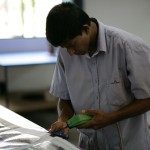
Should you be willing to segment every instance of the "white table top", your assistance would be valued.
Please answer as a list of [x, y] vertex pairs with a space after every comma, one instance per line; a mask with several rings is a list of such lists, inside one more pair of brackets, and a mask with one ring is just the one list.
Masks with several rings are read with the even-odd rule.
[[13, 66], [17, 66], [30, 65], [43, 64], [56, 63], [57, 57], [58, 56], [53, 55], [52, 56], [48, 50], [36, 50], [38, 51], [34, 51], [18, 52], [1, 52], [0, 55], [0, 66], [6, 66], [8, 67]]

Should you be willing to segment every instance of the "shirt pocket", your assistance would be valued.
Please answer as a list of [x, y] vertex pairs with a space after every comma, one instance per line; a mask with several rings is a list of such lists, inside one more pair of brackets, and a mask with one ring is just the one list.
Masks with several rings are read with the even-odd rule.
[[108, 103], [111, 107], [113, 110], [117, 110], [125, 106], [130, 103], [131, 99], [132, 99], [131, 96], [130, 92], [129, 92], [130, 90], [126, 88], [123, 81], [121, 77], [115, 77], [113, 78], [107, 82], [106, 95], [108, 102]]

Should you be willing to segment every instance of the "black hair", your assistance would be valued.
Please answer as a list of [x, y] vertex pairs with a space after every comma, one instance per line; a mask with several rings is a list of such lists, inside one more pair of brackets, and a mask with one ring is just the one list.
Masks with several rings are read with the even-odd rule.
[[77, 36], [78, 35], [80, 35], [83, 29], [83, 25], [87, 24], [90, 25], [90, 19], [88, 15], [80, 8], [76, 5], [72, 3], [68, 2], [64, 2], [62, 3], [57, 5], [52, 8], [48, 14], [47, 18], [46, 19], [46, 37], [49, 42], [54, 46], [61, 46], [66, 40], [71, 39]]

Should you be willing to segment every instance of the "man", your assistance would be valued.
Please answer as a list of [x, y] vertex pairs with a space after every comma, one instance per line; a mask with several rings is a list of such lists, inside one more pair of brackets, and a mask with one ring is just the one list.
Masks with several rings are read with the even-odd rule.
[[150, 141], [149, 130], [147, 122], [146, 113], [150, 108], [150, 48], [139, 38], [131, 34], [116, 28], [109, 26], [107, 26], [95, 19], [88, 16], [85, 12], [75, 5], [70, 3], [63, 3], [52, 8], [47, 17], [46, 26], [46, 36], [48, 41], [53, 45], [62, 47], [59, 52], [50, 91], [54, 95], [59, 97], [58, 109], [59, 120], [52, 124], [50, 131], [53, 132], [66, 126], [66, 121], [74, 114], [84, 113], [92, 116], [92, 120], [78, 127], [80, 132], [79, 143], [79, 148], [86, 150], [150, 150]]

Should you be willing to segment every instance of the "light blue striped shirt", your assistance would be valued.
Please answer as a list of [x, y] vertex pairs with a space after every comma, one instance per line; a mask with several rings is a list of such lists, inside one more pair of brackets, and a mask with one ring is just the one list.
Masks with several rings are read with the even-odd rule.
[[[84, 55], [76, 55], [70, 56], [66, 49], [61, 49], [59, 53], [57, 62], [53, 78], [51, 85], [50, 92], [54, 95], [63, 99], [70, 99], [72, 103], [75, 113], [81, 113], [81, 110], [86, 109], [99, 109], [107, 112], [116, 111], [132, 102], [136, 99], [142, 99], [150, 97], [150, 49], [140, 38], [136, 36], [114, 27], [104, 25], [103, 23], [99, 22], [99, 32], [97, 50], [90, 58], [88, 54]], [[141, 114], [141, 115], [121, 121], [117, 123], [98, 130], [84, 129], [80, 130], [82, 134], [80, 138], [80, 146], [90, 150], [90, 146], [92, 149], [107, 150], [150, 150], [150, 140], [149, 131], [147, 123], [146, 114]]]

